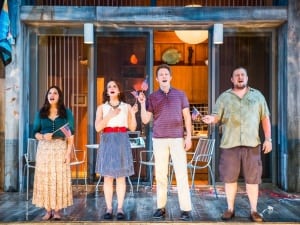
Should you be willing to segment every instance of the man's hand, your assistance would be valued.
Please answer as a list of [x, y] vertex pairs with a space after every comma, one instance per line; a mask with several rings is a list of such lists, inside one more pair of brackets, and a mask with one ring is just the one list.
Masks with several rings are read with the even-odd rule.
[[191, 138], [185, 138], [184, 143], [184, 147], [185, 151], [187, 151], [191, 149], [192, 145], [192, 143]]
[[264, 154], [266, 154], [272, 151], [272, 142], [267, 140], [265, 140], [263, 144], [262, 150]]
[[215, 123], [214, 122], [215, 119], [214, 116], [210, 115], [206, 115], [202, 117], [202, 121], [207, 124]]

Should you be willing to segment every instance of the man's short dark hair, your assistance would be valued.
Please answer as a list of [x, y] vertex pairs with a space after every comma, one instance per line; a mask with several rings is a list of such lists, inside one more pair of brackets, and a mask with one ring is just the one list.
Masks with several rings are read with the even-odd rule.
[[167, 69], [170, 73], [171, 75], [171, 69], [169, 65], [167, 64], [162, 64], [158, 66], [156, 70], [156, 78], [158, 74], [158, 71], [163, 68]]

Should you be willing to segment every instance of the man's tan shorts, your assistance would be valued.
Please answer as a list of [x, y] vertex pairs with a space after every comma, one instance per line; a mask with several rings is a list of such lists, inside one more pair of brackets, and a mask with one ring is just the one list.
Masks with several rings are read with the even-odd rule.
[[220, 178], [222, 182], [229, 183], [235, 183], [239, 179], [240, 170], [242, 165], [243, 174], [246, 184], [257, 184], [261, 183], [262, 170], [262, 166], [261, 155], [260, 145], [259, 145], [255, 147], [238, 146], [233, 148], [227, 149], [221, 148], [220, 155], [220, 161], [219, 166]]

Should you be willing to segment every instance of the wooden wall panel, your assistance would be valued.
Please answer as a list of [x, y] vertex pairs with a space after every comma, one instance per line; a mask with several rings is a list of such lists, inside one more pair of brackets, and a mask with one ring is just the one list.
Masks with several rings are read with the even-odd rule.
[[[40, 39], [40, 45], [47, 45], [48, 49], [46, 55], [39, 55], [40, 58], [45, 58], [49, 61], [45, 64], [48, 65], [47, 72], [47, 87], [54, 85], [58, 86], [62, 89], [64, 96], [64, 102], [68, 108], [70, 108], [73, 113], [75, 121], [75, 135], [74, 144], [76, 149], [86, 151], [87, 135], [87, 90], [88, 86], [87, 81], [87, 66], [81, 63], [81, 59], [86, 59], [84, 46], [82, 37], [52, 36], [45, 39]], [[78, 171], [79, 177], [83, 177], [86, 170], [86, 164], [78, 166]], [[76, 168], [75, 165], [72, 169], [72, 176], [76, 177]], [[75, 102], [76, 96], [85, 100], [82, 102]], [[79, 155], [78, 159], [82, 159], [82, 155]], [[40, 75], [44, 76], [45, 74]]]
[[[161, 32], [155, 32], [154, 37], [154, 64], [158, 64], [162, 63], [162, 56], [164, 52], [170, 49], [176, 49], [181, 55], [180, 61], [175, 65], [205, 65], [205, 60], [209, 59], [208, 58], [208, 45], [207, 41], [197, 44], [193, 45], [184, 43], [176, 36], [175, 32], [167, 32], [163, 31]], [[189, 56], [191, 53], [191, 60], [189, 60]]]
[[[171, 86], [185, 92], [190, 102], [190, 103], [194, 103], [198, 104], [207, 103], [208, 101], [208, 72], [206, 66], [171, 66], [172, 73], [172, 77]], [[158, 83], [155, 76], [153, 78], [154, 86], [154, 90], [157, 90], [159, 88]], [[157, 67], [158, 66], [154, 66], [153, 73], [155, 74]]]
[[196, 104], [202, 103], [200, 104], [206, 103], [207, 105], [208, 101], [208, 70], [207, 66], [193, 66], [192, 69], [192, 75], [193, 73], [192, 80], [192, 92], [191, 103], [198, 103]]

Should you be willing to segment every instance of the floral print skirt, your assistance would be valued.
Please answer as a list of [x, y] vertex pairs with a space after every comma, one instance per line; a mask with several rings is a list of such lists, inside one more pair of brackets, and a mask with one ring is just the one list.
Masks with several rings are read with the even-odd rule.
[[73, 204], [71, 173], [70, 165], [65, 163], [64, 162], [65, 155], [67, 148], [67, 144], [65, 140], [55, 139], [50, 141], [43, 140], [39, 141], [37, 149], [35, 173], [34, 179], [33, 196], [32, 203], [38, 207], [42, 207], [48, 210], [53, 209], [58, 210], [69, 206]]

